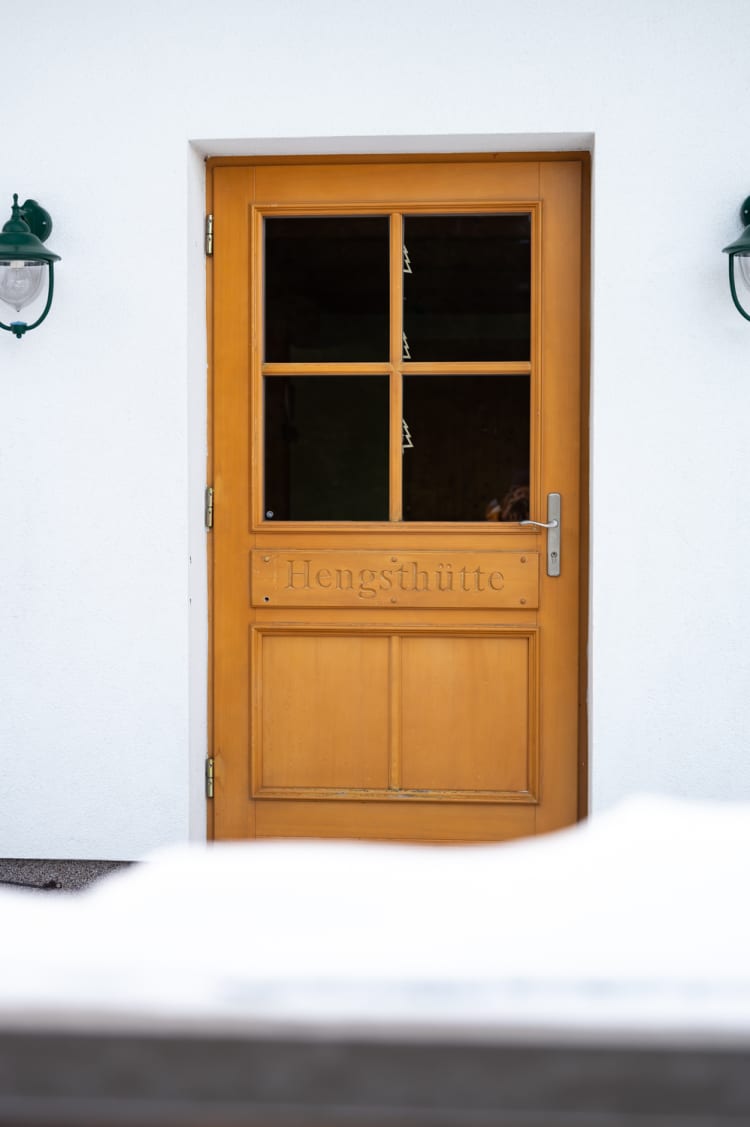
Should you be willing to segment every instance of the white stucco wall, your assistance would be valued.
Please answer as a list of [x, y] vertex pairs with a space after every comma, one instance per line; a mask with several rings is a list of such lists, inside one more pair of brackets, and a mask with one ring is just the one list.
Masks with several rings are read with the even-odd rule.
[[737, 110], [749, 103], [747, 0], [633, 0], [628, 6], [593, 0], [463, 0], [273, 0], [132, 0], [125, 5], [87, 0], [40, 0], [18, 20], [3, 13], [5, 129], [0, 166], [1, 221], [14, 191], [40, 199], [56, 221], [50, 244], [63, 258], [49, 323], [20, 342], [0, 333], [0, 498], [0, 750], [0, 856], [132, 858], [162, 843], [203, 835], [202, 771], [205, 752], [205, 544], [202, 525], [205, 443], [205, 316], [202, 255], [203, 153], [594, 147], [592, 416], [591, 769], [593, 810], [641, 788], [691, 796], [750, 797], [747, 560], [750, 556], [750, 524], [744, 512], [750, 477], [750, 327], [731, 307], [721, 247], [739, 232], [738, 205], [750, 191], [750, 154]]

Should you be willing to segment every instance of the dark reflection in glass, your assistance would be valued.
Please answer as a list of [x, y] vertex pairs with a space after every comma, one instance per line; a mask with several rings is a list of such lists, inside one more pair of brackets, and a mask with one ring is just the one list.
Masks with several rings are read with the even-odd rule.
[[357, 217], [270, 218], [265, 220], [265, 358], [267, 362], [373, 362], [389, 360], [389, 218], [380, 217]]
[[529, 471], [529, 376], [404, 376], [404, 417], [414, 445], [403, 453], [404, 521], [517, 521], [528, 517]]
[[330, 521], [388, 519], [389, 380], [387, 376], [347, 377], [313, 376], [265, 378], [265, 516], [267, 520]]
[[527, 215], [441, 216], [406, 217], [404, 223], [404, 330], [406, 338], [404, 357], [417, 361], [472, 361], [529, 360], [530, 356], [530, 288], [531, 274], [530, 243], [531, 221]]

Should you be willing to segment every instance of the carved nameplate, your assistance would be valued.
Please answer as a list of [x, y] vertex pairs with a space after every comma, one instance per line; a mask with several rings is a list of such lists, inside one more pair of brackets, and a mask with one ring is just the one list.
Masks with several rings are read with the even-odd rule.
[[487, 551], [445, 552], [431, 550], [409, 552], [359, 551], [319, 551], [258, 549], [251, 552], [251, 603], [255, 606], [310, 607], [446, 607], [537, 608], [539, 591], [539, 554], [534, 552]]

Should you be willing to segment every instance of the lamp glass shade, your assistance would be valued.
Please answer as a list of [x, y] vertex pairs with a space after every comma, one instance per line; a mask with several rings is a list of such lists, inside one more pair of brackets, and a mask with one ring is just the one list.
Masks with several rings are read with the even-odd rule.
[[0, 300], [11, 306], [18, 312], [33, 302], [41, 291], [47, 269], [47, 263], [21, 260], [0, 260]]
[[735, 256], [739, 264], [741, 277], [744, 284], [747, 288], [748, 292], [750, 292], [750, 253], [745, 254], [738, 254]]

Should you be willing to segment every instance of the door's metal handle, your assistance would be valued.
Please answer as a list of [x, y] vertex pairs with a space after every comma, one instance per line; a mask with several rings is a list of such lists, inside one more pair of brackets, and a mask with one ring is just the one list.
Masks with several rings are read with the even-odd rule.
[[547, 544], [547, 574], [551, 577], [560, 577], [560, 566], [561, 538], [560, 534], [561, 512], [561, 495], [557, 493], [549, 493], [547, 499], [548, 505], [546, 522], [527, 520], [517, 522], [521, 525], [548, 529]]

